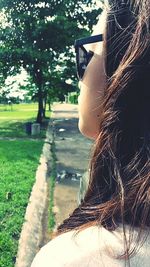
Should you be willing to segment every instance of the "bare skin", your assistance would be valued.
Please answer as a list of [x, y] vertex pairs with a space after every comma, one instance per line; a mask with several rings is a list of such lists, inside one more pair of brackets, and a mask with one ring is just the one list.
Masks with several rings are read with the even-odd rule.
[[[101, 43], [97, 43], [90, 45], [88, 45], [88, 49], [89, 49], [94, 52], [94, 55], [87, 67], [82, 82], [79, 82], [80, 94], [78, 101], [79, 105], [79, 129], [83, 135], [87, 137], [92, 139], [96, 139], [99, 133], [100, 115], [101, 117], [102, 107], [102, 102], [106, 85], [106, 81], [104, 57], [104, 53], [103, 42], [99, 42]], [[101, 33], [99, 30], [99, 34], [104, 32], [106, 18], [106, 14], [103, 14], [100, 19], [99, 24], [98, 22], [99, 25], [101, 20]], [[93, 34], [98, 34], [95, 30]]]

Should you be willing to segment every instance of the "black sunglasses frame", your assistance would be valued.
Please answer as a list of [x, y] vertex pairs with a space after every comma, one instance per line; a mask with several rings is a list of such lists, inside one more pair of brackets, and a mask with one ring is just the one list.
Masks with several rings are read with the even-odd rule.
[[[80, 39], [76, 40], [74, 45], [76, 54], [76, 59], [77, 75], [79, 80], [82, 80], [85, 70], [91, 59], [94, 53], [91, 51], [87, 51], [83, 45], [89, 44], [97, 42], [99, 42], [103, 41], [103, 35], [101, 34], [99, 35], [98, 35], [87, 37]], [[84, 54], [86, 58], [86, 68], [84, 63], [84, 68], [81, 67], [80, 59], [80, 55], [79, 50], [80, 48]]]

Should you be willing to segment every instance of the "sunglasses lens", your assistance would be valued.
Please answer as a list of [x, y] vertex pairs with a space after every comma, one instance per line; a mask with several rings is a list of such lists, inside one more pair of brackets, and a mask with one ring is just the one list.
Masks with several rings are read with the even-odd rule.
[[93, 53], [89, 52], [86, 51], [83, 47], [79, 47], [78, 49], [77, 58], [77, 73], [80, 80], [82, 80], [84, 73], [89, 62], [93, 55]]
[[83, 76], [86, 68], [87, 66], [87, 60], [85, 51], [81, 48], [83, 47], [79, 47], [78, 52], [77, 67], [79, 79], [82, 79]]

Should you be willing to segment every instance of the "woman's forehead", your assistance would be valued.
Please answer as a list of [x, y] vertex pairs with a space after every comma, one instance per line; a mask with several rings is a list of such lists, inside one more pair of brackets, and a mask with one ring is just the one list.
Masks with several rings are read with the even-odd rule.
[[107, 9], [103, 10], [101, 14], [99, 16], [97, 24], [93, 26], [93, 31], [92, 35], [103, 34], [105, 29], [106, 21], [107, 14], [106, 10]]

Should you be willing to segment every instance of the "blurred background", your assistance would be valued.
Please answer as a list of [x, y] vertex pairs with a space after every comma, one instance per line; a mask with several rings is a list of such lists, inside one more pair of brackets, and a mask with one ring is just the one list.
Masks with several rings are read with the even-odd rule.
[[36, 120], [41, 123], [46, 114], [46, 104], [49, 110], [53, 101], [64, 101], [70, 92], [78, 92], [75, 66], [75, 56], [73, 47], [75, 39], [90, 35], [93, 27], [96, 23], [101, 12], [102, 1], [94, 1], [83, 0], [74, 2], [70, 0], [65, 1], [59, 0], [43, 1], [33, 0], [19, 1], [0, 0], [0, 98], [1, 110], [3, 105], [23, 103], [38, 102], [38, 107]]
[[[75, 198], [77, 201], [77, 186], [75, 185], [77, 178], [81, 176], [85, 169], [87, 164], [87, 160], [86, 156], [90, 146], [90, 141], [84, 142], [77, 128], [77, 110], [76, 105], [79, 92], [76, 71], [74, 45], [75, 40], [90, 35], [98, 20], [98, 16], [101, 14], [103, 1], [89, 0], [76, 1], [68, 0], [47, 0], [43, 1], [35, 0], [0, 0], [0, 267], [13, 267], [16, 262], [19, 240], [26, 210], [35, 180], [35, 174], [39, 164], [39, 160], [46, 135], [47, 128], [52, 114], [52, 110], [55, 105], [56, 111], [56, 128], [57, 138], [55, 144], [53, 143], [50, 151], [52, 159], [51, 158], [50, 191], [48, 194], [50, 197], [47, 209], [51, 213], [49, 221], [49, 228], [52, 229], [55, 224], [53, 214], [57, 213], [58, 207], [54, 207], [54, 185], [57, 178], [58, 181], [64, 178], [69, 179], [61, 187], [57, 186], [56, 191], [56, 198], [58, 203], [63, 206], [63, 214], [58, 217], [58, 223], [67, 215], [66, 210], [68, 206], [68, 200], [73, 209]], [[59, 198], [61, 194], [67, 197], [64, 202]], [[62, 106], [55, 103], [62, 103], [66, 109], [63, 114]], [[28, 265], [17, 265], [30, 267], [29, 262]], [[55, 165], [59, 167], [58, 173]], [[81, 149], [83, 154], [78, 151]], [[77, 157], [80, 153], [81, 158]]]

